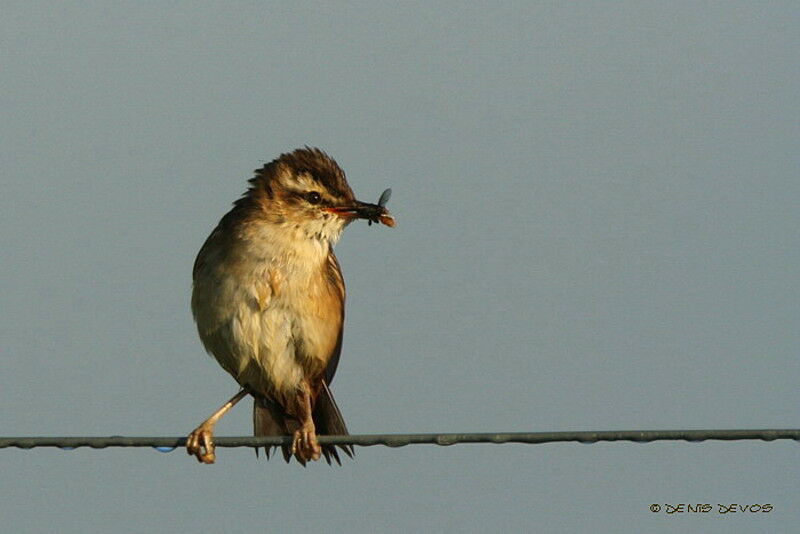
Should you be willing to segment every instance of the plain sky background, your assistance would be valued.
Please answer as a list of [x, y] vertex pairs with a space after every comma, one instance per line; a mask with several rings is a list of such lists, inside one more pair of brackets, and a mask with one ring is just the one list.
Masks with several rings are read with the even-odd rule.
[[[396, 229], [352, 224], [336, 248], [349, 289], [343, 356], [333, 389], [352, 433], [799, 427], [800, 366], [800, 8], [797, 2], [416, 2], [308, 3], [4, 2], [0, 11], [0, 309], [0, 435], [185, 435], [237, 390], [235, 382], [201, 348], [189, 310], [191, 271], [196, 251], [258, 166], [300, 145], [320, 146], [339, 161], [358, 197], [371, 202], [390, 185]], [[779, 442], [413, 446], [361, 448], [342, 468], [258, 460], [248, 449], [220, 449], [216, 466], [201, 466], [181, 451], [164, 454], [145, 449], [0, 450], [0, 523], [2, 532], [295, 532], [524, 531], [534, 527], [549, 532], [789, 532], [800, 522], [800, 444]], [[651, 514], [650, 503], [711, 503], [715, 512], [703, 515]], [[220, 436], [251, 433], [249, 400], [220, 423]], [[716, 503], [773, 504], [771, 514], [718, 515]]]

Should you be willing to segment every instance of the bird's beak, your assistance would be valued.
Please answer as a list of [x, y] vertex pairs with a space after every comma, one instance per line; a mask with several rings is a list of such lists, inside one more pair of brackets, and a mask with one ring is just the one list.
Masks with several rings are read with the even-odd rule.
[[383, 206], [359, 201], [355, 201], [353, 205], [347, 206], [338, 206], [325, 208], [325, 210], [343, 217], [365, 219], [371, 222], [380, 223], [390, 227], [395, 227], [395, 220], [388, 210]]

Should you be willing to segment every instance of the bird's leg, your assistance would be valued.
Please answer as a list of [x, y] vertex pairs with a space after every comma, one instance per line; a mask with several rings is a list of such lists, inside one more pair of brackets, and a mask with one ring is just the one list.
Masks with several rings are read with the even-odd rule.
[[196, 457], [198, 461], [206, 464], [210, 464], [214, 463], [215, 459], [214, 445], [212, 440], [214, 427], [219, 420], [237, 403], [249, 393], [243, 388], [188, 435], [186, 443], [187, 453]]
[[295, 414], [301, 425], [299, 429], [295, 431], [291, 451], [303, 465], [308, 460], [318, 460], [321, 455], [321, 448], [317, 439], [314, 423], [312, 417], [311, 387], [305, 380], [301, 384], [301, 388], [295, 400]]

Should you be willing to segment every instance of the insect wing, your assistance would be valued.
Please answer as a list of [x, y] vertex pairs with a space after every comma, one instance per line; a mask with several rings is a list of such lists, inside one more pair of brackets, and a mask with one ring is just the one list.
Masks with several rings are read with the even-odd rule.
[[381, 207], [385, 207], [386, 203], [387, 203], [391, 196], [392, 191], [391, 188], [387, 188], [380, 196], [377, 204]]

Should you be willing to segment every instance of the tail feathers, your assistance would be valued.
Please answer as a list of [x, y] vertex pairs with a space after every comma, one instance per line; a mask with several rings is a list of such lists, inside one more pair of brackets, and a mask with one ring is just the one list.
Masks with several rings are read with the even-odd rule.
[[[300, 426], [299, 421], [285, 411], [280, 405], [264, 397], [256, 397], [254, 404], [253, 419], [255, 436], [292, 436]], [[341, 414], [327, 385], [323, 383], [323, 387], [317, 399], [312, 415], [317, 435], [349, 435]], [[328, 464], [332, 463], [332, 459], [341, 466], [341, 461], [337, 446], [322, 444], [322, 452]], [[281, 447], [283, 457], [288, 463], [292, 456], [290, 445], [285, 445]], [[350, 458], [354, 456], [353, 448], [349, 445], [338, 445]], [[266, 447], [265, 452], [268, 460], [275, 447]]]
[[[349, 435], [348, 431], [340, 411], [327, 384], [323, 381], [323, 387], [317, 399], [312, 416], [315, 424], [316, 430], [318, 435]], [[341, 461], [336, 446], [332, 445], [322, 445], [322, 451], [328, 464], [331, 464], [331, 457], [335, 460], [337, 464], [341, 465]], [[351, 445], [339, 445], [338, 447], [352, 459], [354, 456], [354, 451]]]
[[[256, 437], [267, 436], [276, 436], [293, 435], [295, 430], [299, 427], [299, 423], [288, 415], [279, 405], [268, 399], [263, 397], [255, 397], [253, 414], [254, 434]], [[291, 456], [291, 447], [285, 445], [281, 447], [284, 458], [288, 463]], [[265, 454], [268, 460], [271, 454], [278, 446], [267, 446], [265, 449]], [[255, 453], [258, 454], [258, 448]]]

